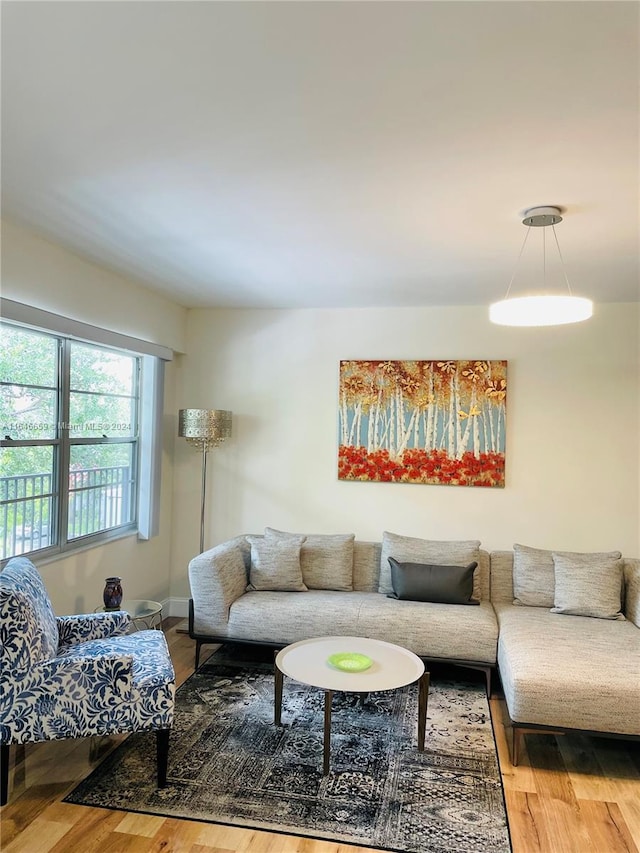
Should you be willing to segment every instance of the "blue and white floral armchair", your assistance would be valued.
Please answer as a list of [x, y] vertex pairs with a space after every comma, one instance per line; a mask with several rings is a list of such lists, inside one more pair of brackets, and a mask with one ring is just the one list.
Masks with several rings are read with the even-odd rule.
[[8, 798], [9, 745], [13, 744], [150, 730], [156, 731], [158, 787], [166, 785], [169, 736], [174, 711], [175, 677], [164, 634], [156, 629], [127, 634], [130, 616], [123, 611], [56, 617], [40, 574], [28, 559], [20, 557], [9, 561], [0, 575], [0, 701], [1, 779], [0, 804], [4, 805]]

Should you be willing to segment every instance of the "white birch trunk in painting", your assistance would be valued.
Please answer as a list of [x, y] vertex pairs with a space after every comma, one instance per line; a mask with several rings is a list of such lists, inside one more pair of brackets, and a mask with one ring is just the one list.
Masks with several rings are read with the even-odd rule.
[[470, 409], [470, 420], [473, 419], [473, 450], [474, 456], [477, 460], [480, 455], [480, 443], [479, 420], [479, 412], [476, 406], [477, 398], [475, 384], [472, 390]]
[[362, 404], [359, 402], [355, 407], [349, 437], [349, 444], [352, 446], [361, 446], [361, 438], [360, 434], [361, 420]]
[[378, 392], [378, 397], [375, 408], [375, 415], [374, 438], [374, 450], [378, 450], [381, 444], [379, 435], [380, 427], [381, 404], [382, 400], [382, 389], [380, 388]]
[[343, 391], [341, 405], [341, 444], [346, 446], [348, 443], [348, 428], [347, 424], [348, 416], [348, 409], [346, 397], [346, 393]]
[[458, 448], [456, 457], [459, 461], [466, 451], [470, 437], [471, 419], [470, 414], [466, 420], [465, 430]]
[[405, 423], [405, 413], [404, 396], [401, 389], [397, 389], [395, 393], [396, 403], [396, 447], [394, 451], [394, 457], [398, 458], [401, 452], [400, 445], [404, 443]]
[[395, 398], [392, 394], [389, 398], [388, 413], [388, 436], [387, 447], [390, 456], [393, 456], [395, 452], [396, 440], [396, 421], [395, 402]]
[[459, 385], [458, 375], [456, 370], [454, 386], [455, 392], [454, 410], [456, 414], [456, 448], [458, 452], [458, 459], [461, 456], [460, 451], [462, 440], [462, 426], [460, 417], [458, 415], [461, 406], [460, 402]]
[[456, 411], [455, 406], [453, 376], [450, 381], [449, 410], [449, 418], [447, 434], [448, 435], [447, 452], [450, 458], [455, 458], [455, 424], [454, 420]]
[[409, 424], [403, 432], [402, 438], [399, 437], [399, 443], [396, 455], [399, 458], [405, 451], [414, 426], [414, 422], [417, 422], [419, 413], [417, 406], [413, 411], [409, 421]]

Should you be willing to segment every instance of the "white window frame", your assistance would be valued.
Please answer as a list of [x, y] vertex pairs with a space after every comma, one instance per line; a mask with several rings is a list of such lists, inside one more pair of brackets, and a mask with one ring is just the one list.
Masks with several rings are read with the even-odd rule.
[[[105, 346], [140, 358], [138, 429], [137, 479], [135, 520], [129, 524], [99, 532], [66, 542], [67, 531], [61, 531], [63, 538], [57, 544], [30, 551], [21, 556], [37, 558], [39, 562], [55, 559], [72, 552], [100, 546], [112, 540], [137, 534], [139, 539], [148, 540], [159, 533], [162, 444], [162, 422], [164, 398], [164, 363], [172, 359], [174, 353], [166, 347], [80, 322], [10, 300], [0, 298], [0, 313], [3, 320], [32, 330], [97, 346]], [[2, 441], [3, 446], [17, 446], [14, 442]], [[65, 514], [59, 506], [58, 517]], [[1, 562], [6, 563], [10, 556]]]

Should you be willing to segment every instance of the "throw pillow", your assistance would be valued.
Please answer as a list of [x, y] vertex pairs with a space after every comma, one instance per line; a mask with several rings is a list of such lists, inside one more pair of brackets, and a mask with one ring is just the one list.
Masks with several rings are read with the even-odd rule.
[[478, 564], [474, 561], [465, 567], [410, 563], [400, 563], [391, 556], [389, 561], [394, 592], [388, 596], [396, 599], [449, 604], [478, 605], [479, 601], [473, 598], [473, 573]]
[[[353, 555], [355, 534], [316, 534], [305, 536], [300, 552], [300, 558], [303, 580], [309, 589], [344, 591], [353, 591]], [[288, 533], [267, 527], [264, 534], [267, 539], [301, 538], [296, 534]]]
[[588, 558], [598, 566], [602, 560], [617, 559], [621, 557], [621, 552], [596, 552], [589, 554], [574, 552], [563, 552], [534, 548], [514, 543], [513, 581], [514, 597], [513, 604], [539, 607], [552, 608], [555, 602], [555, 574], [553, 554], [556, 553], [569, 558]]
[[553, 552], [553, 559], [555, 574], [555, 589], [554, 606], [550, 609], [553, 613], [609, 619], [624, 619], [621, 609], [622, 600], [623, 567], [620, 552], [612, 552], [608, 555], [598, 555], [598, 559], [594, 559], [594, 555], [566, 554]]
[[513, 576], [514, 604], [521, 605], [551, 608], [554, 603], [554, 591], [555, 587], [552, 551], [514, 544]]
[[246, 536], [246, 540], [251, 547], [251, 561], [249, 583], [246, 590], [306, 591], [307, 588], [303, 581], [300, 563], [300, 549], [305, 537], [299, 537], [283, 540], [267, 539], [263, 537]]
[[[473, 561], [479, 562], [480, 540], [445, 541], [429, 540], [399, 535], [384, 531], [383, 536], [379, 585], [379, 592], [386, 594], [393, 593], [390, 566], [388, 560], [391, 556], [399, 562], [413, 562], [427, 564], [466, 566]], [[474, 575], [474, 597], [480, 599], [479, 578]]]

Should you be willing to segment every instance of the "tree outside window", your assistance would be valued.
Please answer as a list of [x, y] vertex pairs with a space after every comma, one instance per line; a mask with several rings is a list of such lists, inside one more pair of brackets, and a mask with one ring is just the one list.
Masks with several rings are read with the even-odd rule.
[[0, 559], [44, 549], [62, 550], [89, 537], [94, 539], [135, 527], [138, 456], [139, 384], [140, 358], [134, 354], [40, 332], [3, 322], [0, 326], [2, 345], [0, 352], [0, 427], [2, 451], [0, 462]]

